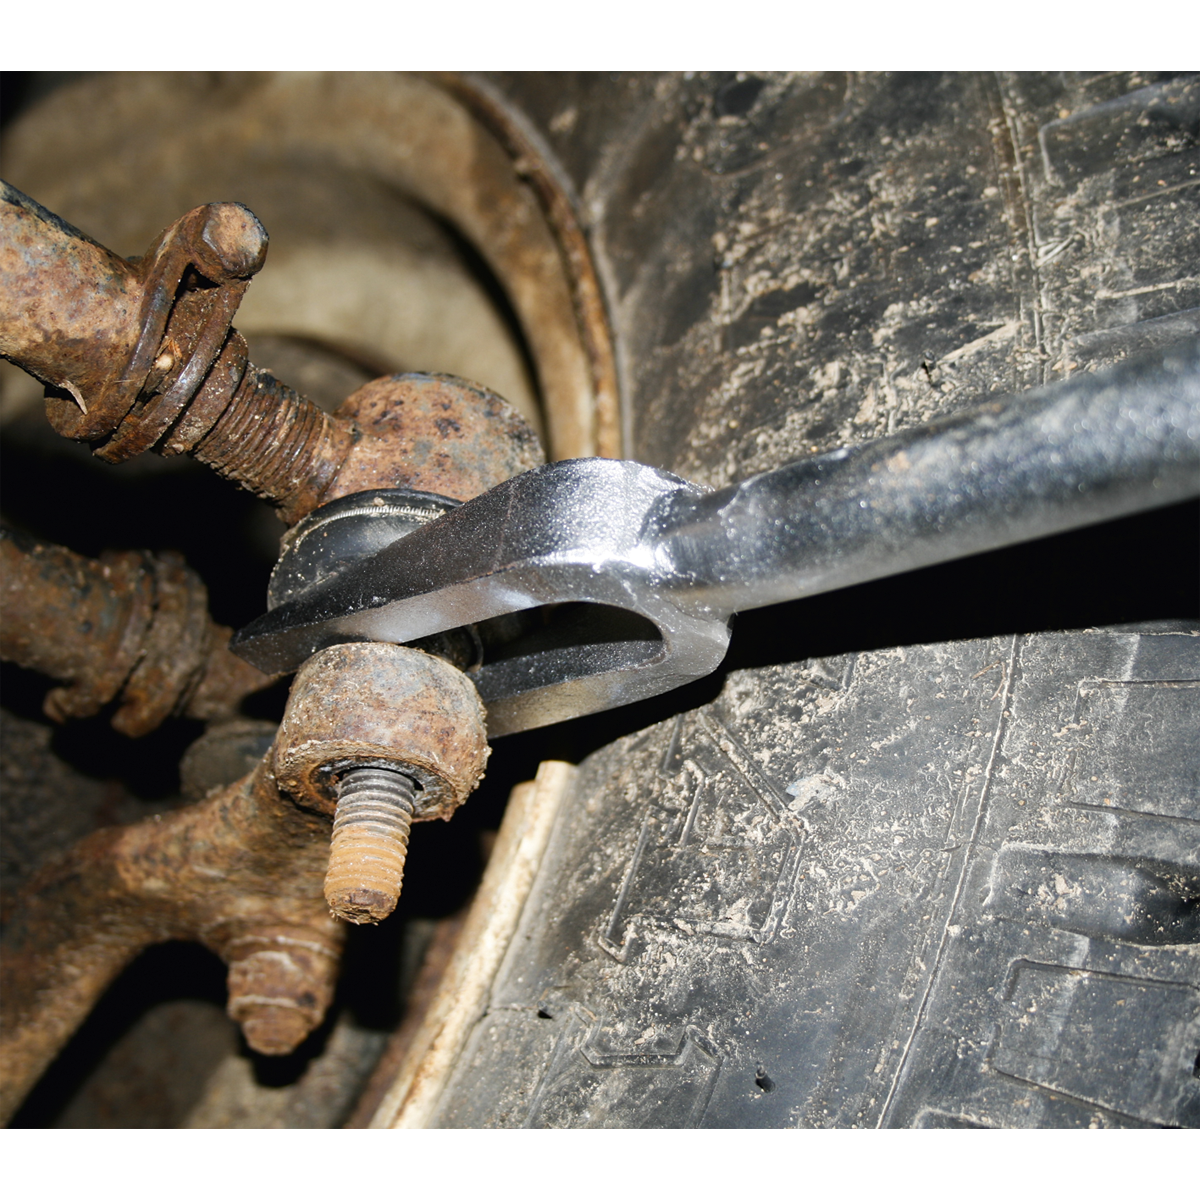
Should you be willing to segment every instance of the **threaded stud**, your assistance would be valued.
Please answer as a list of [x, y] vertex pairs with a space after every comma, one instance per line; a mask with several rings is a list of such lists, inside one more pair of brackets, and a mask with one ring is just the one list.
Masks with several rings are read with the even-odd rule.
[[331, 419], [325, 412], [267, 373], [249, 364], [229, 405], [192, 451], [195, 457], [221, 474], [276, 505], [286, 523], [293, 523], [317, 505], [324, 490], [336, 474], [356, 437], [350, 426]]
[[415, 780], [398, 770], [375, 767], [350, 769], [340, 780], [334, 818], [329, 867], [326, 876], [324, 894], [335, 916], [355, 924], [378, 923], [394, 910], [400, 894], [414, 806]]

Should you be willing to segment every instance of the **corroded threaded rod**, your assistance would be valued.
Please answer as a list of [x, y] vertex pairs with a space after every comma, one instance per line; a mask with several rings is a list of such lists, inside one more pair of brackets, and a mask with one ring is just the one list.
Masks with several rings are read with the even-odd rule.
[[415, 780], [398, 770], [376, 767], [350, 769], [340, 780], [334, 818], [329, 866], [325, 882], [324, 894], [334, 915], [355, 924], [377, 923], [393, 912], [400, 894], [414, 805]]
[[230, 404], [192, 451], [196, 458], [279, 507], [281, 517], [290, 524], [319, 503], [321, 495], [342, 464], [356, 436], [348, 423], [331, 420], [321, 409], [270, 375], [250, 364]]

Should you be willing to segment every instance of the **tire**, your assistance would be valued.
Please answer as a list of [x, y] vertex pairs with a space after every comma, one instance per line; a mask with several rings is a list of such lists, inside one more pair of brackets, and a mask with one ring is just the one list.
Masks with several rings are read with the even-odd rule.
[[[1196, 505], [1189, 505], [742, 618], [722, 676], [629, 712], [544, 735], [551, 755], [592, 747], [565, 798], [510, 948], [428, 1122], [440, 1126], [779, 1126], [1063, 1127], [1200, 1125], [1200, 765], [1200, 648], [1195, 581]], [[583, 201], [624, 367], [627, 455], [717, 486], [809, 452], [868, 438], [1200, 332], [1200, 189], [1196, 181], [1200, 78], [1155, 76], [693, 76], [492, 79], [488, 82], [557, 155]]]
[[[509, 945], [423, 1122], [443, 1126], [1103, 1126], [1200, 1124], [1199, 804], [1195, 736], [1200, 686], [1195, 504], [1191, 504], [849, 591], [746, 615], [720, 674], [652, 702], [497, 742], [488, 787], [529, 777], [539, 759], [578, 762]], [[621, 453], [714, 486], [1200, 333], [1199, 79], [1166, 75], [698, 75], [485, 75], [449, 85], [547, 165], [582, 225], [606, 299], [622, 393]], [[228, 185], [229, 130], [266, 137], [256, 96], [327, 85], [274, 77], [135, 79], [83, 82], [50, 114], [63, 136], [80, 138], [94, 96], [121, 118], [95, 157], [130, 154], [147, 208], [110, 196], [123, 241], [86, 217], [97, 183], [85, 172], [28, 189], [125, 253], [195, 201], [158, 166], [215, 152]], [[200, 962], [207, 1017], [148, 1010], [159, 1031], [110, 1071], [102, 1098], [153, 1074], [164, 1044], [179, 1048], [175, 1096], [83, 1103], [83, 1124], [264, 1123], [327, 1124], [345, 1121], [394, 1010], [320, 1057], [290, 1065], [291, 1098], [258, 1082], [220, 1012], [222, 977]], [[43, 535], [95, 554], [153, 510], [153, 546], [202, 524], [222, 532], [210, 549], [186, 547], [231, 625], [256, 616], [269, 563], [256, 540], [231, 567], [227, 534], [250, 520], [215, 508], [221, 488], [154, 503], [137, 480], [126, 504], [97, 503], [91, 544], [72, 537], [83, 521], [70, 499], [10, 483], [18, 517]], [[397, 345], [347, 346], [346, 330], [265, 315], [259, 326], [268, 351], [328, 382], [332, 397], [405, 351]], [[424, 842], [401, 904], [416, 904], [419, 873], [472, 857], [460, 829], [474, 808], [446, 827], [454, 841]], [[540, 394], [582, 395], [584, 349], [551, 372], [526, 326]], [[110, 1040], [129, 1031], [130, 996], [162, 967], [145, 959], [105, 999]], [[347, 1007], [381, 985], [379, 943], [361, 942]], [[558, 453], [618, 450], [571, 414]], [[338, 77], [327, 95], [387, 124], [358, 78]], [[86, 1070], [77, 1074], [25, 1114], [26, 1124], [55, 1121]], [[458, 905], [440, 898], [402, 914], [413, 930]], [[10, 454], [34, 481], [44, 461], [9, 434]], [[449, 278], [467, 274], [456, 244], [430, 253]], [[50, 141], [25, 135], [37, 169], [56, 170]], [[170, 773], [192, 731], [174, 731], [162, 752]], [[157, 140], [121, 134], [124, 121], [154, 124]], [[321, 135], [341, 154], [355, 121]], [[103, 785], [91, 779], [94, 811], [112, 813]], [[416, 245], [441, 243], [415, 215]], [[51, 752], [41, 724], [21, 734]], [[311, 272], [292, 288], [293, 299], [314, 291]], [[248, 183], [271, 188], [248, 155]], [[106, 763], [136, 757], [106, 742]]]

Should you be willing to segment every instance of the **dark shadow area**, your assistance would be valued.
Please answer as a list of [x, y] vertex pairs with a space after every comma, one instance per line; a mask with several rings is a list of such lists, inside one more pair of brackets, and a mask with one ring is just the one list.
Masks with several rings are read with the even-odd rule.
[[151, 454], [114, 466], [93, 457], [87, 447], [58, 437], [48, 425], [40, 405], [7, 424], [0, 445], [3, 517], [13, 526], [91, 558], [107, 550], [177, 551], [200, 576], [208, 589], [210, 611], [217, 622], [236, 627], [261, 614], [283, 527], [261, 501], [189, 458], [164, 458]]
[[0, 131], [27, 109], [62, 85], [87, 76], [94, 72], [54, 71], [2, 71], [0, 75]]
[[398, 912], [377, 926], [353, 926], [349, 929], [343, 955], [335, 1006], [348, 1008], [359, 1027], [390, 1032], [404, 1015], [404, 998], [399, 987], [388, 986], [388, 981], [399, 981], [403, 978], [406, 926], [406, 918], [413, 906], [405, 903], [406, 897], [402, 894]]
[[41, 1128], [54, 1126], [84, 1081], [92, 1074], [116, 1043], [152, 1008], [171, 1001], [183, 999], [206, 1001], [223, 1009], [226, 1000], [225, 967], [212, 953], [193, 943], [173, 942], [149, 948], [117, 978], [39, 1081], [9, 1124], [14, 1128]]
[[475, 247], [457, 228], [434, 211], [421, 206], [422, 212], [437, 225], [453, 246], [467, 272], [481, 288], [493, 306], [518, 350], [528, 379], [534, 390], [539, 406], [543, 404], [540, 382], [535, 362], [518, 315], [505, 288], [486, 260]]
[[88, 721], [74, 721], [57, 728], [51, 740], [51, 748], [57, 756], [80, 773], [97, 779], [119, 780], [135, 798], [158, 803], [178, 796], [180, 791], [179, 762], [185, 750], [205, 731], [203, 722], [180, 718], [168, 721], [131, 745], [130, 739], [114, 730], [109, 722], [116, 702]]
[[46, 695], [57, 683], [35, 671], [22, 668], [15, 663], [4, 661], [0, 663], [0, 701], [6, 709], [28, 719], [43, 723], [52, 724], [43, 714], [43, 704]]
[[264, 1055], [250, 1049], [243, 1038], [239, 1037], [239, 1052], [252, 1063], [256, 1083], [262, 1086], [276, 1088], [289, 1087], [298, 1081], [314, 1059], [319, 1058], [324, 1052], [342, 1007], [335, 1001], [330, 1006], [325, 1018], [290, 1055]]
[[15, 114], [24, 107], [24, 100], [29, 88], [29, 72], [2, 71], [0, 75], [0, 128], [8, 124]]

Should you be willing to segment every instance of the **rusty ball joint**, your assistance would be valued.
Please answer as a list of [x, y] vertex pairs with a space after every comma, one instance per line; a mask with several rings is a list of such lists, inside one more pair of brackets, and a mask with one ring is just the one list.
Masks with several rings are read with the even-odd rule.
[[334, 916], [358, 924], [379, 922], [394, 910], [399, 897], [411, 821], [449, 817], [481, 780], [488, 753], [484, 707], [467, 676], [439, 658], [408, 647], [366, 642], [331, 646], [310, 658], [297, 674], [275, 745], [273, 768], [277, 784], [302, 806], [334, 816], [334, 827], [324, 893]]

